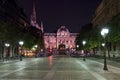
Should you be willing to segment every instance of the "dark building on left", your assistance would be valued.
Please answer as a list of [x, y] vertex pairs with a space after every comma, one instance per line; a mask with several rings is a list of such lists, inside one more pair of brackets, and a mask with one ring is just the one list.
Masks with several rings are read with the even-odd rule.
[[[24, 9], [20, 7], [17, 1], [18, 0], [0, 0], [0, 58], [7, 57], [7, 56], [12, 57], [16, 56], [17, 55], [19, 54], [15, 52], [17, 51], [16, 50], [15, 48], [18, 43], [18, 39], [19, 40], [21, 39], [22, 41], [22, 37], [23, 35], [21, 34], [25, 34], [27, 32], [34, 36], [34, 37], [39, 39], [39, 37], [40, 39], [42, 35], [42, 31], [38, 29], [31, 25], [26, 15], [23, 10]], [[9, 48], [7, 48], [9, 50], [6, 50], [6, 49], [5, 43], [9, 43], [7, 42], [11, 42], [12, 44], [11, 43]]]

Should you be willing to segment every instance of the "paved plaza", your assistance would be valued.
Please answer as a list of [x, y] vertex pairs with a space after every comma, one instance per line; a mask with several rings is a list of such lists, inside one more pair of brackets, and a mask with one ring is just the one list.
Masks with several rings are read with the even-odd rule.
[[0, 80], [120, 80], [120, 68], [114, 66], [108, 65], [108, 71], [104, 71], [103, 68], [103, 63], [97, 61], [93, 59], [87, 59], [84, 62], [82, 58], [75, 58], [64, 56], [55, 56], [57, 57], [50, 56], [50, 57], [32, 58], [23, 59], [23, 61], [16, 60], [12, 61], [10, 61], [0, 62]]

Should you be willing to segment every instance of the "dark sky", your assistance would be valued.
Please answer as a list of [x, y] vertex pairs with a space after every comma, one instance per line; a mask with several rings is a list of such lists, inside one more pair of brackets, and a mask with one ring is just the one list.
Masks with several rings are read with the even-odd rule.
[[[41, 21], [44, 23], [44, 31], [47, 32], [53, 32], [57, 31], [58, 28], [63, 25], [67, 27], [70, 31], [71, 32], [79, 32], [79, 31], [81, 27], [82, 26], [86, 24], [91, 22], [92, 19], [95, 12], [95, 10], [102, 0], [35, 0], [36, 4], [37, 21], [39, 25]], [[30, 14], [32, 14], [32, 10], [33, 0], [20, 0], [21, 5], [24, 9], [25, 12], [28, 16], [30, 19]]]

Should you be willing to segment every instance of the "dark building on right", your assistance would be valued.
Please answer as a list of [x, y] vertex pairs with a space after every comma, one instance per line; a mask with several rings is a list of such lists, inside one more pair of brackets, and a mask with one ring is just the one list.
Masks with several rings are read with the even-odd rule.
[[[92, 21], [93, 25], [93, 27], [99, 27], [97, 28], [101, 29], [105, 27], [107, 26], [105, 25], [110, 26], [106, 24], [109, 24], [110, 22], [115, 16], [120, 15], [120, 0], [102, 0], [98, 7], [97, 8], [95, 12], [95, 14]], [[109, 47], [111, 48], [109, 50], [110, 56], [120, 57], [120, 40], [116, 40], [118, 41], [114, 43], [110, 43]], [[97, 54], [100, 55], [102, 55], [101, 52], [102, 54], [102, 50], [100, 48], [98, 51], [97, 49]], [[120, 22], [120, 17], [119, 19], [118, 17], [116, 25], [117, 24], [119, 24]], [[111, 26], [114, 27], [116, 26]], [[119, 25], [118, 27], [120, 27]]]
[[120, 13], [120, 0], [102, 0], [102, 1], [98, 7], [97, 8], [95, 12], [94, 18], [93, 18], [92, 22], [94, 26], [100, 26], [98, 27], [105, 25], [103, 24], [107, 24], [113, 17], [114, 16]]

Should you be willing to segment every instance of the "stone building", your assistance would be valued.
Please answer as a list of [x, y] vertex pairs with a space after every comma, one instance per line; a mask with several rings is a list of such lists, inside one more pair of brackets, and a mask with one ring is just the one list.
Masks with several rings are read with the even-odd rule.
[[44, 33], [44, 38], [45, 48], [48, 49], [58, 49], [60, 45], [64, 45], [64, 49], [74, 49], [76, 45], [75, 44], [76, 37], [78, 33], [70, 33], [68, 29], [64, 26], [61, 26], [57, 31], [57, 33]]
[[93, 18], [92, 22], [94, 26], [104, 27], [105, 23], [106, 24], [111, 20], [113, 16], [118, 15], [116, 14], [120, 13], [120, 0], [102, 0], [102, 1], [98, 7], [95, 12], [94, 18]]
[[[113, 17], [119, 14], [120, 14], [120, 0], [102, 0], [102, 1], [96, 10], [95, 13], [94, 17], [92, 21], [94, 27], [97, 27], [101, 29], [101, 28], [106, 27], [107, 23], [109, 23], [112, 19]], [[106, 56], [114, 56], [112, 55], [116, 56], [120, 56], [119, 50], [120, 52], [120, 45], [119, 47], [120, 42], [116, 42], [118, 43], [116, 44], [111, 43], [109, 46], [110, 47], [109, 52], [110, 53]], [[100, 48], [97, 52], [97, 54], [101, 55], [102, 51], [101, 53], [101, 49]]]

